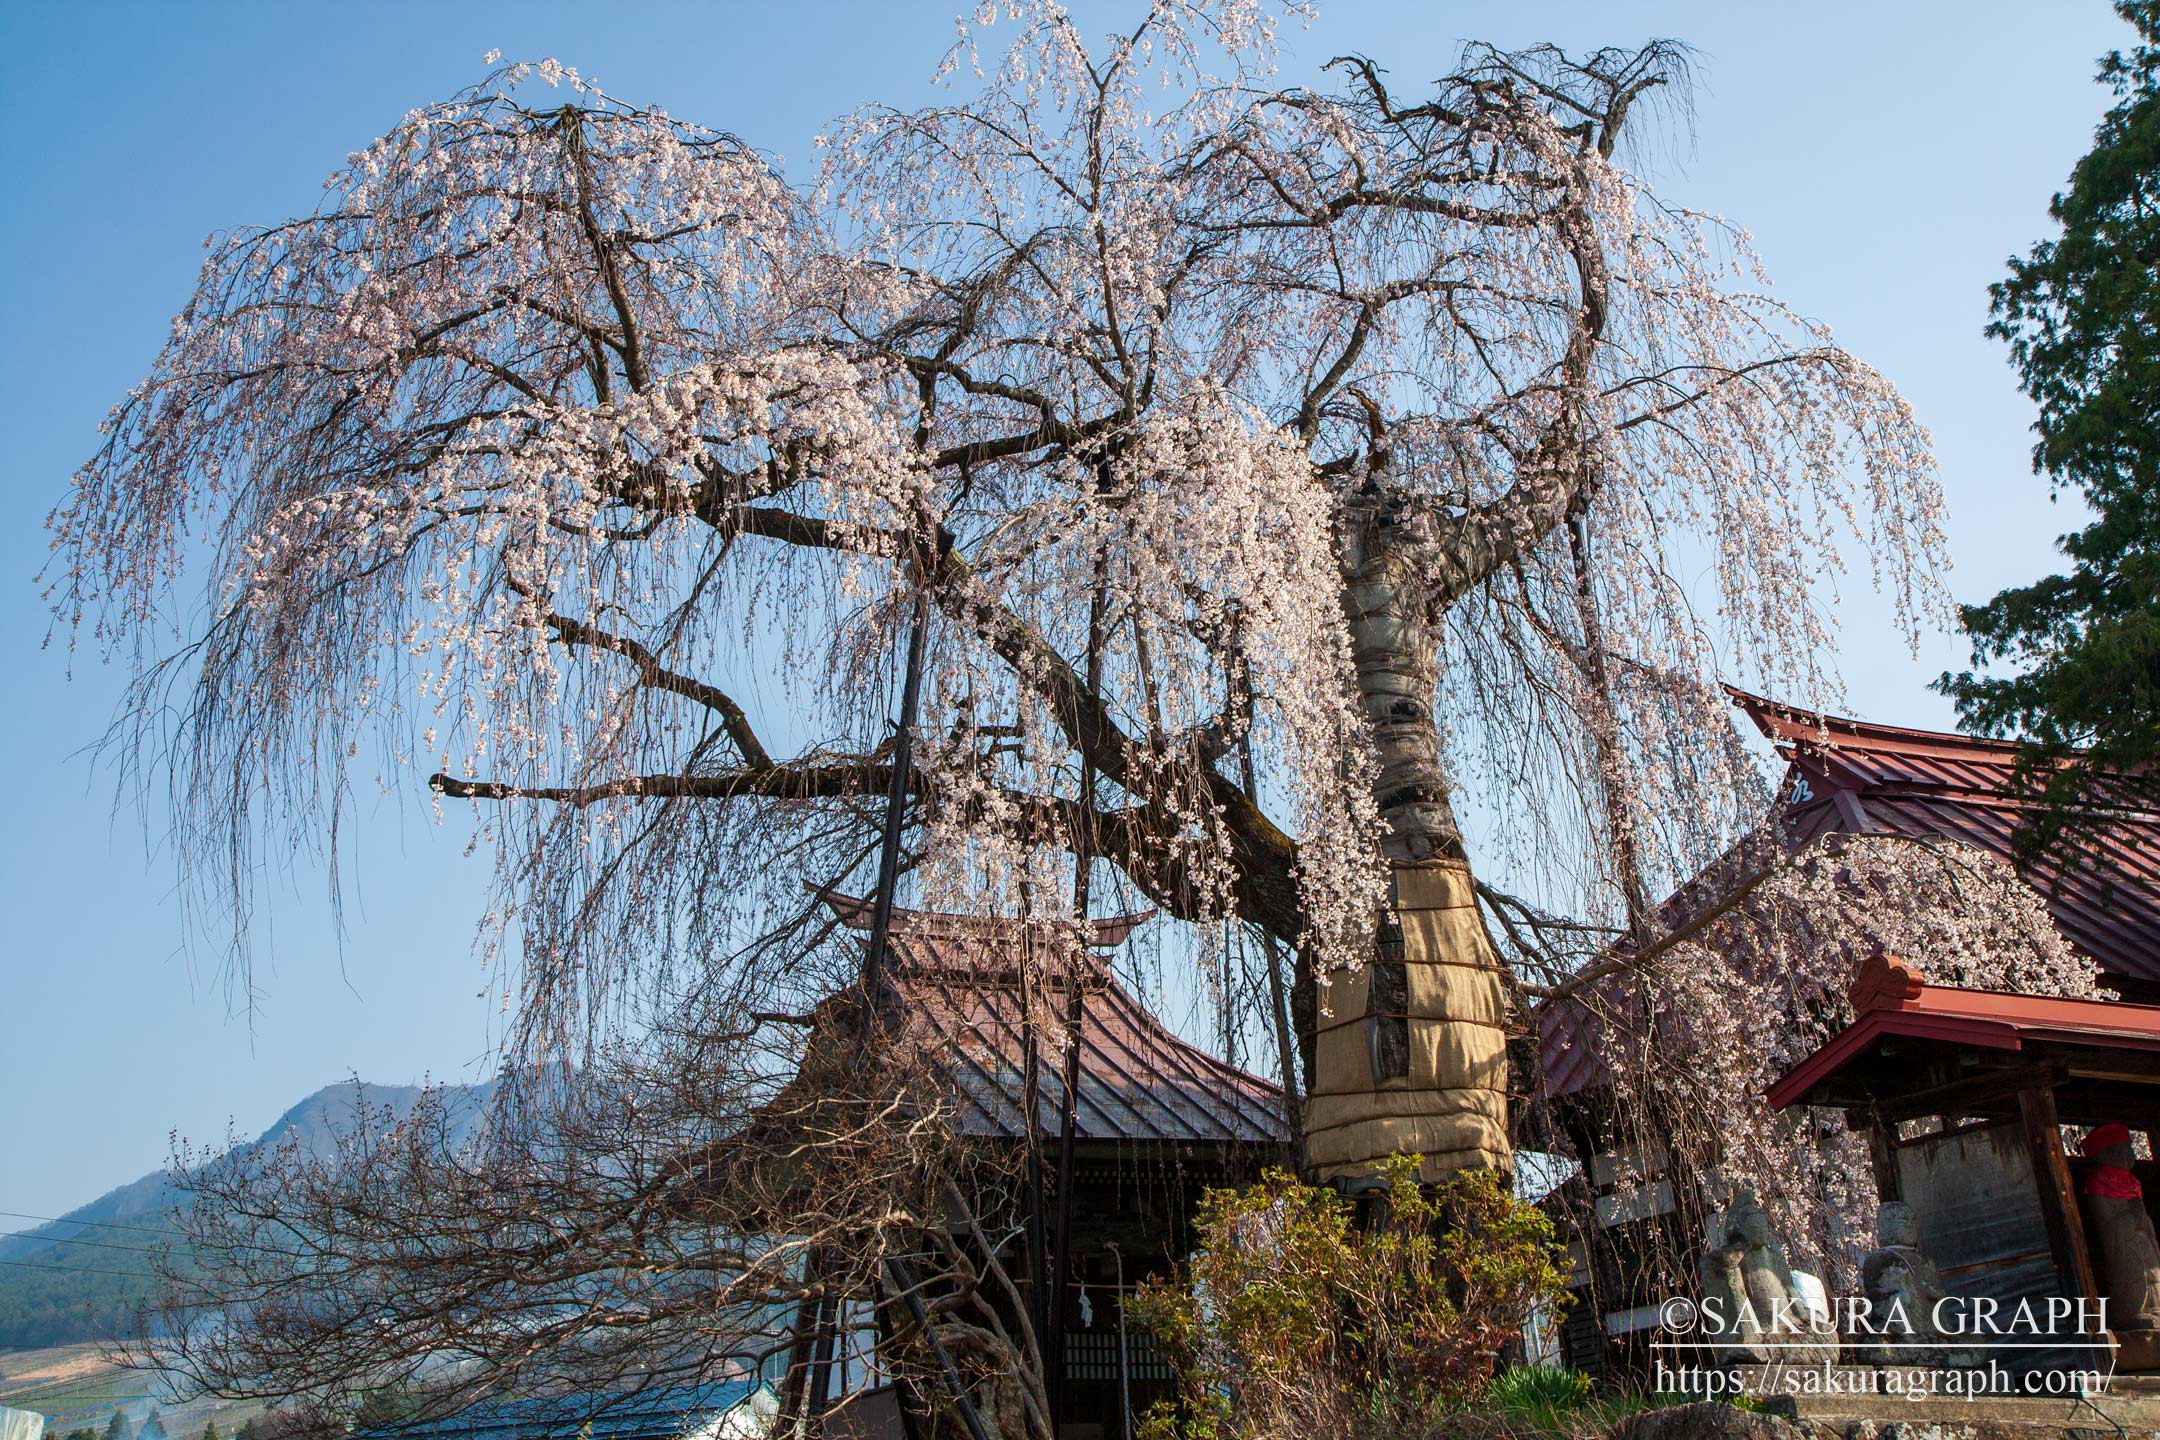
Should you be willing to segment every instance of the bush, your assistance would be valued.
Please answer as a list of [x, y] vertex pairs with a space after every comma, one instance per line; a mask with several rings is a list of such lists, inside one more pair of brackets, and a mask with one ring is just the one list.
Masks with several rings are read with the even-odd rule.
[[1419, 1185], [1417, 1156], [1392, 1159], [1381, 1171], [1386, 1200], [1376, 1224], [1356, 1226], [1352, 1205], [1334, 1190], [1271, 1171], [1251, 1190], [1208, 1192], [1197, 1223], [1202, 1244], [1185, 1276], [1141, 1287], [1130, 1313], [1153, 1334], [1178, 1379], [1182, 1402], [1156, 1408], [1143, 1428], [1144, 1440], [1268, 1440], [1274, 1437], [1389, 1437], [1423, 1432], [1434, 1415], [1461, 1410], [1486, 1398], [1502, 1351], [1540, 1303], [1557, 1310], [1564, 1300], [1565, 1280], [1548, 1218], [1513, 1197], [1503, 1176], [1469, 1171], [1436, 1186]]

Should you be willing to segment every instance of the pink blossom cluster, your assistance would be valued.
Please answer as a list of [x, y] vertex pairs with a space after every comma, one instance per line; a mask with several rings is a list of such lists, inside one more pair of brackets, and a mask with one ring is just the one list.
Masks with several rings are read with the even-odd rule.
[[[1068, 914], [1082, 854], [1122, 906], [1161, 908], [1213, 959], [1247, 926], [1297, 948], [1308, 971], [1362, 963], [1388, 880], [1383, 847], [1458, 849], [1534, 923], [1503, 946], [1527, 973], [1556, 965], [1550, 936], [1609, 933], [1739, 832], [1758, 777], [1733, 747], [1712, 681], [1752, 677], [1805, 704], [1827, 698], [1839, 578], [1857, 557], [1907, 629], [1941, 613], [1941, 496], [1924, 431], [1889, 384], [1768, 293], [1738, 230], [1663, 201], [1627, 164], [1621, 121], [1681, 65], [1676, 52], [1467, 52], [1460, 72], [1413, 98], [1354, 60], [1322, 91], [1273, 83], [1277, 24], [1306, 10], [1245, 0], [1155, 0], [1139, 27], [1099, 41], [1050, 0], [1015, 0], [964, 25], [947, 100], [913, 113], [867, 107], [830, 127], [816, 183], [796, 188], [744, 141], [620, 101], [560, 63], [517, 64], [405, 119], [334, 174], [312, 215], [215, 238], [196, 292], [53, 518], [55, 613], [137, 664], [136, 753], [172, 766], [185, 852], [214, 869], [243, 921], [261, 846], [333, 836], [355, 779], [418, 771], [471, 804], [500, 881], [481, 947], [531, 1031], [552, 1045], [689, 986], [813, 989], [796, 962], [816, 941], [802, 883], [866, 886], [890, 772], [897, 669], [921, 595], [931, 607], [905, 870], [912, 904], [984, 914]], [[186, 743], [163, 744], [175, 692]]]

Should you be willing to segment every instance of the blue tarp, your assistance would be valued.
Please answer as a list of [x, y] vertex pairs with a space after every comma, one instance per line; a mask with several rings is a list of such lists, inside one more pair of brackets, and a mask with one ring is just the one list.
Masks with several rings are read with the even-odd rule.
[[624, 1395], [573, 1395], [483, 1401], [453, 1416], [360, 1432], [354, 1440], [672, 1440], [698, 1428], [749, 1397], [758, 1382], [746, 1379], [695, 1387], [670, 1387]]

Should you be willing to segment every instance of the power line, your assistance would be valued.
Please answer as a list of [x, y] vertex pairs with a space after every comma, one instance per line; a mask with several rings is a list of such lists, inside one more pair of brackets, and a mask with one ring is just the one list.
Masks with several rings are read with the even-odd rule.
[[121, 1278], [138, 1279], [153, 1278], [141, 1271], [124, 1271], [72, 1265], [49, 1265], [26, 1261], [0, 1260], [0, 1266], [60, 1272], [65, 1273], [107, 1275]]
[[65, 1217], [52, 1217], [0, 1209], [0, 1216], [16, 1219], [55, 1223], [62, 1223], [159, 1235], [165, 1235], [169, 1233], [165, 1228], [76, 1219]]
[[[166, 1280], [178, 1277], [160, 1277], [145, 1271], [123, 1271], [76, 1265], [50, 1265], [24, 1261], [0, 1260], [0, 1266], [29, 1269], [75, 1275], [100, 1275], [137, 1280]], [[154, 1304], [160, 1312], [230, 1309], [226, 1301], [214, 1300], [184, 1301], [160, 1297]], [[182, 1281], [191, 1285], [196, 1282]], [[132, 1303], [124, 1300], [118, 1303]]]
[[12, 1231], [0, 1231], [0, 1238], [21, 1238], [49, 1244], [75, 1245], [145, 1254], [155, 1253], [155, 1247], [130, 1245], [88, 1239], [40, 1234], [36, 1232]]

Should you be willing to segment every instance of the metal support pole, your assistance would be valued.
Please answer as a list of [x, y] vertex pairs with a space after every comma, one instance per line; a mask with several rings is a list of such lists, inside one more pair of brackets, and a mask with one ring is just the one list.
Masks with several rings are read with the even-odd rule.
[[903, 1296], [913, 1319], [923, 1332], [937, 1362], [971, 1440], [991, 1440], [989, 1435], [950, 1357], [931, 1324], [927, 1309], [920, 1295], [911, 1283], [901, 1262], [894, 1257], [885, 1260], [889, 1280]]
[[1025, 1219], [1029, 1279], [1028, 1298], [1030, 1326], [1035, 1337], [1047, 1395], [1053, 1367], [1053, 1346], [1051, 1334], [1050, 1267], [1040, 1111], [1040, 1063], [1034, 1022], [1035, 996], [1031, 978], [1035, 960], [1035, 948], [1024, 913], [1018, 974], [1023, 1054], [1022, 1110], [1025, 1129], [1027, 1209]]
[[[1074, 910], [1080, 925], [1076, 948], [1068, 968], [1056, 1176], [1056, 1205], [1051, 1252], [1047, 1326], [1042, 1335], [1045, 1386], [1053, 1427], [1065, 1418], [1064, 1295], [1069, 1264], [1073, 1205], [1077, 1091], [1079, 1083], [1081, 1036], [1085, 1020], [1084, 997], [1089, 968], [1088, 929], [1094, 838], [1092, 824], [1097, 774], [1091, 761], [1083, 759], [1080, 789], [1081, 826], [1074, 838]], [[1095, 588], [1091, 597], [1085, 682], [1091, 694], [1100, 692], [1106, 595], [1103, 560], [1097, 556]]]
[[905, 809], [912, 783], [912, 737], [917, 724], [929, 605], [928, 590], [917, 587], [905, 665], [901, 710], [894, 738], [887, 811], [881, 840], [878, 877], [873, 903], [871, 928], [862, 977], [865, 1000], [863, 1033], [867, 1035], [878, 1010], [895, 899]]

